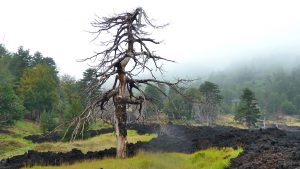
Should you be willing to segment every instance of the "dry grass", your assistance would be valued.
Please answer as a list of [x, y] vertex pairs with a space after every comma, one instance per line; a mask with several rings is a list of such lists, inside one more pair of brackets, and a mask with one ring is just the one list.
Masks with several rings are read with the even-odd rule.
[[230, 126], [234, 127], [243, 129], [247, 128], [243, 125], [234, 120], [234, 115], [230, 114], [223, 114], [225, 115], [220, 115], [217, 120], [216, 122], [218, 125], [229, 126]]
[[285, 120], [287, 125], [292, 126], [300, 126], [300, 115], [295, 115], [293, 116], [285, 116]]
[[[33, 149], [39, 151], [67, 152], [70, 151], [74, 148], [78, 149], [85, 153], [89, 151], [98, 151], [110, 148], [116, 146], [116, 138], [114, 133], [109, 133], [107, 134], [100, 135], [84, 140], [78, 140], [71, 142], [54, 142], [56, 143], [51, 142], [47, 142], [39, 144], [36, 144]], [[132, 130], [128, 130], [128, 142], [131, 143], [135, 143], [138, 141], [143, 141], [145, 142], [150, 140], [154, 138], [158, 136], [155, 134], [150, 134], [138, 135], [136, 131]]]
[[[298, 115], [283, 115], [285, 116], [281, 116], [279, 120], [277, 120], [276, 122], [275, 117], [272, 119], [266, 120], [266, 125], [269, 126], [273, 126], [277, 123], [280, 125], [296, 126], [300, 126], [300, 116]], [[239, 123], [234, 120], [234, 115], [230, 114], [226, 114], [218, 117], [216, 124], [217, 123], [218, 125], [231, 126], [244, 129], [246, 128], [244, 125]], [[262, 125], [261, 123], [260, 125]]]

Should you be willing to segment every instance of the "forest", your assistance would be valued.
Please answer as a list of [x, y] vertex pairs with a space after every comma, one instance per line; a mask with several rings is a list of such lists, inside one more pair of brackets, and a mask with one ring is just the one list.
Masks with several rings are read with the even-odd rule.
[[50, 57], [44, 57], [40, 52], [36, 52], [32, 55], [30, 54], [29, 49], [25, 49], [21, 46], [16, 53], [11, 53], [5, 49], [6, 48], [1, 44], [1, 58], [0, 56], [1, 71], [1, 125], [10, 124], [17, 120], [24, 119], [32, 120], [42, 125], [45, 133], [51, 131], [59, 123], [64, 120], [69, 118], [83, 110], [85, 102], [84, 97], [81, 91], [84, 91], [85, 86], [91, 78], [89, 74], [92, 70], [87, 70], [84, 74], [84, 78], [78, 81], [68, 75], [58, 76], [58, 72], [55, 61]]
[[[154, 100], [147, 105], [144, 111], [145, 118], [154, 120], [159, 112], [166, 122], [174, 120], [202, 124], [214, 124], [217, 117], [228, 114], [236, 115], [242, 92], [246, 87], [254, 92], [260, 112], [260, 120], [266, 119], [272, 121], [281, 120], [286, 115], [299, 115], [300, 111], [300, 72], [300, 67], [297, 65], [287, 70], [287, 65], [265, 66], [255, 68], [255, 65], [250, 64], [232, 69], [210, 74], [206, 80], [196, 81], [190, 84], [184, 85], [179, 89], [186, 95], [184, 96], [163, 85], [159, 86], [152, 86], [148, 85], [144, 86], [144, 93]], [[29, 49], [19, 48], [17, 52], [11, 52], [6, 49], [4, 45], [1, 45], [0, 61], [1, 67], [1, 109], [0, 113], [1, 119], [1, 125], [10, 124], [17, 120], [24, 119], [29, 119], [41, 124], [45, 133], [54, 129], [57, 125], [66, 120], [69, 120], [83, 111], [88, 101], [86, 87], [95, 80], [94, 74], [96, 70], [92, 68], [87, 69], [83, 74], [83, 79], [76, 79], [68, 75], [59, 75], [58, 69], [54, 60], [50, 57], [45, 57], [39, 52], [31, 54]], [[112, 118], [106, 117], [109, 123]], [[263, 127], [261, 123], [255, 127]], [[256, 65], [261, 61], [257, 60]], [[159, 92], [163, 89], [163, 93]]]

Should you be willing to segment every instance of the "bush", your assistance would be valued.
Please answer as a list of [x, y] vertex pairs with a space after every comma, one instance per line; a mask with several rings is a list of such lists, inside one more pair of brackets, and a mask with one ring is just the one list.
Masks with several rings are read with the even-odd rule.
[[282, 101], [280, 108], [281, 106], [281, 110], [285, 113], [290, 114], [295, 114], [297, 112], [296, 107], [293, 103], [287, 100], [286, 99], [283, 103]]
[[48, 112], [44, 111], [41, 115], [41, 125], [43, 133], [46, 133], [52, 131], [56, 126], [56, 124], [54, 118], [54, 113], [52, 112]]
[[6, 84], [0, 84], [0, 124], [10, 124], [19, 119], [23, 117], [24, 108], [20, 100], [16, 94], [14, 92], [12, 85]]

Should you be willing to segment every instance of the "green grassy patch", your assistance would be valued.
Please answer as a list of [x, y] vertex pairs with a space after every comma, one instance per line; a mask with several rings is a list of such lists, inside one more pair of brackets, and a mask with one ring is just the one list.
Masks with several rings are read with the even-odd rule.
[[8, 135], [0, 134], [0, 159], [11, 157], [13, 156], [22, 154], [32, 149], [33, 145], [33, 143], [22, 138], [14, 137]]
[[22, 138], [24, 137], [33, 134], [39, 134], [41, 133], [40, 129], [38, 125], [29, 121], [18, 121], [12, 126], [6, 128], [10, 132], [8, 133], [4, 133], [0, 134], [0, 159], [11, 157], [13, 156], [22, 154], [33, 148], [34, 144], [30, 141]]
[[35, 123], [30, 121], [25, 120], [23, 121], [18, 121], [12, 126], [7, 129], [11, 132], [12, 132], [15, 137], [24, 137], [30, 135], [42, 134], [42, 133], [41, 129], [39, 125]]
[[106, 159], [102, 160], [91, 160], [73, 164], [74, 165], [50, 166], [36, 166], [31, 169], [83, 169], [81, 168], [97, 169], [101, 168], [106, 169], [222, 169], [228, 167], [231, 158], [235, 158], [242, 152], [241, 148], [235, 150], [232, 148], [220, 148], [222, 149], [214, 148], [210, 148], [208, 149], [199, 151], [193, 154], [171, 153], [159, 153], [141, 152], [137, 155], [131, 158], [123, 160], [111, 158]]
[[106, 128], [110, 128], [113, 126], [109, 124], [104, 122], [104, 121], [100, 119], [101, 120], [98, 120], [94, 123], [89, 126], [88, 129], [89, 130], [97, 130]]
[[[39, 144], [36, 144], [33, 149], [39, 151], [45, 151], [62, 152], [66, 152], [70, 151], [74, 148], [78, 149], [85, 153], [89, 151], [98, 151], [106, 149], [113, 147], [116, 147], [116, 137], [114, 133], [109, 133], [107, 134], [99, 135], [88, 139], [82, 140], [78, 140], [71, 142], [47, 142]], [[146, 142], [158, 136], [155, 134], [148, 134], [140, 135], [134, 130], [128, 130], [128, 136], [127, 138], [129, 143], [136, 143], [137, 141], [141, 141]]]

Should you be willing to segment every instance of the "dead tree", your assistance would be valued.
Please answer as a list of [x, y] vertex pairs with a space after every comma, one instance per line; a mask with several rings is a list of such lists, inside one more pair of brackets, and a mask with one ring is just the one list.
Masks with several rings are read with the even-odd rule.
[[[162, 73], [162, 67], [159, 62], [160, 60], [168, 61], [172, 61], [157, 55], [148, 48], [148, 44], [158, 44], [160, 43], [151, 38], [146, 37], [149, 35], [145, 30], [146, 27], [155, 28], [161, 28], [166, 25], [156, 26], [151, 23], [143, 8], [137, 8], [132, 12], [124, 13], [111, 17], [98, 18], [91, 24], [97, 30], [94, 32], [96, 36], [95, 40], [100, 37], [103, 33], [108, 33], [113, 35], [111, 39], [107, 41], [101, 40], [101, 43], [106, 49], [97, 53], [94, 56], [84, 59], [84, 61], [91, 60], [97, 62], [97, 82], [90, 86], [89, 90], [92, 90], [97, 87], [102, 87], [109, 79], [114, 78], [114, 82], [111, 88], [97, 97], [87, 106], [85, 110], [70, 123], [70, 125], [76, 125], [72, 135], [73, 138], [83, 132], [85, 124], [90, 121], [89, 119], [96, 110], [105, 110], [107, 103], [112, 100], [114, 104], [114, 122], [117, 140], [117, 158], [125, 158], [127, 155], [127, 150], [126, 109], [127, 105], [137, 105], [140, 115], [142, 112], [144, 100], [148, 99], [140, 88], [142, 84], [156, 86], [155, 84], [164, 84], [174, 88], [187, 80], [178, 80], [173, 83], [166, 81], [157, 79], [154, 72], [157, 71]], [[152, 78], [140, 79], [139, 76], [142, 72], [150, 72]], [[140, 96], [135, 96], [133, 90], [137, 90]], [[128, 64], [129, 61], [133, 63]]]

